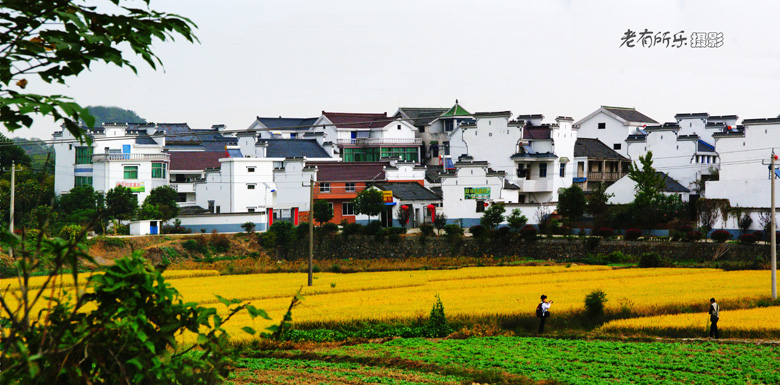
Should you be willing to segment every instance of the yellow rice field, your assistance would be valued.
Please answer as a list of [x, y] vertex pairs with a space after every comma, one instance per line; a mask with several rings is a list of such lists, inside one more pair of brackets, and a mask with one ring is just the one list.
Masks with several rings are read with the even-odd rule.
[[217, 302], [214, 295], [244, 300], [268, 312], [274, 321], [252, 320], [245, 314], [238, 315], [225, 326], [237, 338], [249, 338], [239, 329], [245, 325], [260, 329], [279, 322], [295, 292], [303, 286], [304, 301], [292, 313], [295, 322], [333, 322], [360, 320], [400, 319], [427, 316], [437, 294], [442, 298], [447, 316], [510, 314], [532, 316], [541, 294], [546, 294], [553, 302], [552, 314], [582, 310], [585, 295], [598, 288], [607, 294], [606, 310], [617, 310], [627, 307], [640, 314], [655, 315], [677, 306], [699, 306], [706, 310], [707, 300], [712, 296], [723, 302], [762, 298], [768, 295], [770, 271], [725, 271], [713, 269], [615, 269], [604, 266], [516, 266], [512, 267], [477, 267], [451, 270], [395, 271], [345, 274], [316, 273], [313, 287], [306, 287], [307, 277], [305, 273], [286, 273], [220, 276], [215, 272], [173, 271], [165, 273], [166, 279], [179, 291], [186, 302], [195, 302], [214, 307], [224, 313], [225, 307]]
[[[602, 332], [626, 334], [668, 335], [672, 334], [689, 335], [691, 331], [698, 331], [700, 335], [706, 335], [709, 327], [709, 314], [703, 312], [635, 318], [611, 321], [600, 328]], [[780, 306], [735, 310], [721, 309], [718, 326], [722, 333], [727, 333], [731, 337], [770, 337], [780, 335]]]

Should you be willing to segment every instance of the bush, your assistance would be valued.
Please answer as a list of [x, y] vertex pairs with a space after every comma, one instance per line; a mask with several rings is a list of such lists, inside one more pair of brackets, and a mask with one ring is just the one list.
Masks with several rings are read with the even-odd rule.
[[685, 234], [693, 230], [692, 226], [690, 225], [681, 225], [678, 230], [682, 233]]
[[368, 224], [362, 229], [364, 235], [371, 236], [375, 235], [382, 229], [382, 225], [380, 221], [373, 221]]
[[710, 238], [714, 241], [721, 243], [722, 243], [731, 238], [731, 234], [728, 231], [724, 230], [716, 230], [711, 233]]
[[430, 337], [438, 338], [445, 337], [451, 333], [451, 328], [447, 321], [442, 302], [439, 296], [437, 294], [436, 300], [432, 308], [426, 328]]
[[604, 316], [604, 304], [608, 301], [606, 297], [606, 293], [601, 290], [594, 290], [586, 296], [584, 302], [586, 315], [592, 319], [600, 318]]
[[60, 238], [68, 240], [73, 241], [79, 240], [79, 235], [83, 230], [82, 226], [75, 224], [70, 224], [72, 225], [67, 225], [62, 228], [60, 232]]
[[632, 229], [627, 229], [625, 233], [624, 239], [628, 241], [637, 241], [642, 234], [642, 231], [638, 229], [634, 228], [630, 228]]
[[295, 236], [297, 240], [303, 240], [308, 239], [309, 235], [309, 223], [307, 222], [300, 222], [300, 224], [299, 225], [295, 227]]
[[696, 230], [693, 230], [686, 233], [686, 238], [690, 241], [694, 241], [694, 242], [699, 240], [702, 238], [702, 234], [701, 232]]
[[277, 238], [276, 233], [268, 231], [270, 232], [261, 233], [258, 237], [258, 242], [261, 247], [268, 249], [272, 249], [276, 247], [277, 243]]
[[495, 238], [501, 239], [505, 238], [510, 235], [511, 230], [509, 227], [503, 226], [495, 230], [494, 234]]
[[536, 228], [532, 225], [526, 225], [521, 228], [520, 233], [521, 236], [524, 240], [529, 241], [535, 240], [537, 237], [538, 232]]
[[747, 234], [743, 234], [739, 236], [739, 241], [743, 244], [753, 244], [758, 241], [758, 239], [755, 234], [749, 233]]
[[420, 231], [423, 236], [430, 236], [434, 234], [434, 228], [431, 224], [427, 223], [420, 225], [419, 227]]
[[206, 247], [200, 244], [194, 239], [188, 239], [182, 243], [182, 248], [189, 251], [193, 252], [197, 252], [201, 254], [206, 254], [208, 251]]
[[377, 232], [374, 235], [374, 241], [378, 243], [383, 243], [387, 235], [387, 231], [383, 228], [379, 228]]
[[648, 268], [661, 267], [662, 265], [661, 259], [659, 254], [654, 252], [646, 253], [641, 256], [639, 262], [639, 267], [644, 268]]
[[118, 225], [114, 225], [113, 230], [114, 228], [115, 235], [129, 235], [130, 233], [130, 228], [129, 224], [124, 225], [122, 224], [116, 224]]
[[387, 233], [390, 235], [396, 234], [394, 235], [406, 234], [407, 232], [407, 228], [403, 227], [392, 227], [390, 228], [386, 228]]
[[445, 234], [449, 237], [458, 237], [463, 236], [464, 233], [463, 228], [456, 224], [449, 224], [444, 227]]
[[211, 236], [209, 242], [210, 247], [215, 251], [219, 253], [225, 253], [229, 251], [231, 242], [227, 236], [223, 234], [219, 234], [215, 232]]
[[487, 232], [484, 226], [480, 225], [474, 225], [476, 226], [471, 226], [469, 229], [469, 233], [471, 233], [473, 237], [478, 238], [484, 237], [485, 236]]
[[756, 239], [760, 241], [764, 240], [764, 232], [762, 231], [756, 231], [752, 233], [758, 238]]
[[608, 238], [614, 236], [615, 231], [614, 230], [610, 228], [602, 227], [603, 228], [598, 228], [595, 232], [597, 236], [604, 238]]
[[350, 235], [361, 234], [363, 231], [363, 227], [361, 224], [355, 223], [349, 223], [343, 226], [342, 234], [347, 236]]
[[241, 227], [246, 233], [253, 233], [255, 232], [256, 224], [253, 222], [249, 221], [242, 224]]
[[328, 222], [319, 227], [319, 233], [323, 235], [334, 234], [338, 232], [339, 228], [337, 224]]
[[397, 244], [401, 242], [402, 238], [401, 238], [400, 234], [394, 233], [392, 233], [388, 235], [388, 242], [393, 244]]

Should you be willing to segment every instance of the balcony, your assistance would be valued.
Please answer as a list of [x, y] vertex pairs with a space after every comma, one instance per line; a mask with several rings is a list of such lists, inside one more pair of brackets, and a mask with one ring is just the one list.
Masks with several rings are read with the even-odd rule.
[[551, 192], [553, 187], [552, 179], [546, 179], [534, 179], [528, 180], [522, 179], [512, 182], [519, 187], [520, 191], [527, 192]]
[[172, 183], [168, 185], [177, 192], [180, 193], [193, 193], [195, 192], [193, 183]]
[[337, 146], [356, 146], [360, 147], [365, 146], [376, 146], [374, 147], [383, 146], [397, 145], [406, 146], [420, 146], [422, 143], [422, 139], [418, 138], [399, 138], [395, 139], [375, 138], [354, 138], [350, 139], [337, 139]]
[[166, 162], [170, 160], [170, 155], [166, 153], [158, 154], [143, 154], [121, 153], [114, 153], [110, 154], [98, 154], [92, 155], [92, 163], [115, 161], [166, 161]]
[[599, 182], [607, 181], [608, 182], [612, 182], [616, 181], [626, 175], [626, 173], [620, 172], [589, 172], [587, 177], [588, 181]]

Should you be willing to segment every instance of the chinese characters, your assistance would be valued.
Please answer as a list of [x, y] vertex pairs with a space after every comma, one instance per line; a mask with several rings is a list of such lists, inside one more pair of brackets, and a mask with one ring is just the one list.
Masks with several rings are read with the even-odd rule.
[[[619, 48], [633, 48], [637, 47], [648, 48], [660, 47], [667, 48], [681, 48], [688, 45], [692, 48], [716, 48], [721, 47], [724, 43], [723, 32], [693, 32], [689, 38], [685, 36], [685, 31], [681, 30], [675, 33], [668, 31], [664, 31], [654, 32], [646, 28], [642, 31], [634, 31], [630, 29], [623, 33]], [[690, 45], [687, 41], [690, 40]]]

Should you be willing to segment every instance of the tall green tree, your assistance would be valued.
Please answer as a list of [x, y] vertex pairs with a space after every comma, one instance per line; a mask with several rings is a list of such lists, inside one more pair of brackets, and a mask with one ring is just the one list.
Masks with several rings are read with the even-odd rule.
[[334, 217], [334, 213], [333, 208], [330, 203], [325, 200], [314, 200], [313, 215], [314, 220], [318, 222], [320, 226], [324, 223], [328, 222]]
[[121, 220], [127, 220], [132, 218], [138, 208], [138, 197], [130, 190], [132, 189], [122, 186], [117, 186], [107, 192], [105, 199], [106, 211], [106, 217]]
[[8, 138], [0, 132], [0, 167], [3, 169], [9, 169], [13, 163], [20, 165], [31, 166], [32, 160], [29, 155], [25, 152], [23, 148], [15, 144], [14, 141]]
[[384, 203], [382, 192], [376, 189], [366, 189], [361, 192], [358, 195], [353, 201], [355, 212], [358, 214], [363, 214], [369, 216], [369, 223], [372, 216], [377, 216], [383, 212], [387, 207]]
[[557, 207], [558, 214], [559, 214], [568, 219], [576, 221], [582, 217], [585, 211], [586, 205], [586, 201], [584, 193], [580, 187], [576, 185], [573, 185], [568, 188], [564, 189], [559, 195]]
[[36, 78], [48, 83], [66, 83], [98, 61], [138, 71], [130, 58], [139, 56], [154, 69], [162, 63], [153, 50], [152, 42], [172, 40], [178, 36], [192, 42], [196, 40], [193, 31], [195, 25], [188, 19], [178, 15], [156, 11], [149, 8], [150, 0], [103, 0], [90, 3], [71, 0], [4, 0], [0, 5], [0, 101], [0, 123], [11, 131], [32, 125], [34, 116], [47, 116], [64, 123], [66, 129], [79, 139], [83, 136], [78, 122], [83, 120], [88, 127], [94, 125], [94, 119], [85, 109], [65, 95], [42, 95], [25, 91], [29, 82]]
[[150, 194], [146, 198], [142, 207], [145, 219], [161, 219], [163, 223], [177, 216], [179, 212], [179, 208], [176, 202], [178, 194], [174, 189], [168, 186], [161, 186], [151, 190]]
[[488, 229], [493, 230], [504, 221], [504, 217], [505, 207], [502, 203], [494, 203], [484, 211], [482, 216], [480, 219], [480, 224], [484, 227]]
[[100, 195], [95, 192], [92, 186], [88, 185], [73, 187], [69, 192], [58, 197], [54, 208], [58, 211], [63, 225], [74, 224], [84, 225], [88, 223], [99, 214], [101, 199]]
[[[54, 177], [38, 171], [27, 168], [20, 168], [16, 173], [15, 200], [15, 227], [19, 228], [27, 225], [31, 223], [33, 219], [31, 215], [39, 206], [50, 206], [54, 198]], [[0, 211], [3, 215], [0, 219], [0, 223], [7, 224], [10, 213], [10, 192], [11, 188], [10, 177], [11, 172], [4, 172], [0, 181]]]
[[633, 163], [629, 170], [628, 177], [636, 183], [634, 200], [628, 208], [633, 217], [633, 222], [641, 228], [652, 229], [659, 223], [665, 222], [685, 215], [684, 205], [679, 196], [675, 195], [667, 195], [663, 193], [667, 176], [662, 173], [657, 172], [653, 166], [652, 152], [648, 152], [645, 156], [639, 156], [639, 165]]

